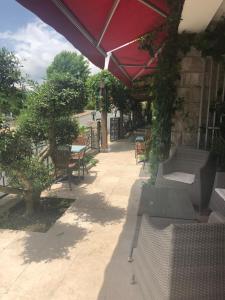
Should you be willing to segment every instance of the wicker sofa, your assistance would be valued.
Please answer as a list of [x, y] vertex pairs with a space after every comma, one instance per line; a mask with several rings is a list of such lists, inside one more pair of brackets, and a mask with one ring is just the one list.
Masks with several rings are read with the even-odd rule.
[[170, 158], [164, 162], [160, 163], [157, 176], [156, 182], [156, 186], [161, 187], [166, 187], [186, 189], [189, 194], [191, 198], [192, 203], [200, 208], [200, 210], [208, 206], [213, 185], [213, 181], [215, 176], [216, 165], [216, 161], [209, 152], [203, 150], [199, 150], [188, 147], [181, 146], [176, 148], [174, 152]]
[[[142, 300], [189, 300], [193, 299], [200, 300], [220, 300], [225, 299], [225, 217], [218, 219], [215, 211], [212, 212], [207, 223], [200, 223], [195, 219], [195, 215], [191, 211], [188, 202], [188, 198], [182, 198], [180, 204], [176, 199], [175, 204], [171, 209], [172, 201], [172, 195], [178, 191], [177, 199], [179, 199], [179, 190], [165, 190], [161, 192], [161, 188], [144, 187], [143, 190], [138, 213], [139, 213], [133, 244], [132, 258], [133, 274], [136, 284], [138, 284], [142, 294]], [[161, 217], [159, 208], [161, 205], [158, 201], [161, 196], [172, 192], [171, 196], [160, 201], [170, 208], [162, 211]], [[158, 205], [154, 205], [153, 198]], [[178, 216], [174, 219], [174, 212]], [[149, 200], [147, 204], [146, 200], [147, 196]], [[214, 206], [213, 201], [209, 204]], [[179, 207], [176, 211], [177, 203]]]
[[200, 300], [222, 300], [225, 296], [225, 225], [221, 223], [203, 224], [195, 223], [191, 223], [187, 220], [158, 218], [150, 217], [144, 213], [142, 219], [138, 239], [138, 244], [134, 251], [133, 257], [134, 259], [133, 266], [135, 281], [139, 286], [143, 296], [143, 300], [189, 300], [193, 299]]
[[137, 219], [134, 233], [128, 258], [130, 262], [133, 260], [133, 249], [136, 248], [139, 232], [140, 227], [143, 214], [146, 214], [153, 217], [169, 218], [173, 219], [190, 220], [197, 220], [197, 215], [192, 205], [189, 195], [184, 191], [186, 190], [178, 189], [179, 190], [168, 188], [159, 188], [151, 186], [152, 185], [145, 184], [142, 188], [142, 190], [138, 210], [137, 215]]

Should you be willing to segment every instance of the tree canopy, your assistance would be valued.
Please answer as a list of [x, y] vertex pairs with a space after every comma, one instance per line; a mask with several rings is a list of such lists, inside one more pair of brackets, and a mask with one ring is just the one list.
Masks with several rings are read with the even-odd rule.
[[49, 142], [50, 148], [50, 154], [54, 147], [60, 144], [71, 144], [73, 138], [77, 135], [78, 127], [76, 122], [72, 120], [72, 116], [76, 110], [83, 92], [82, 86], [80, 86], [80, 81], [73, 80], [66, 75], [61, 75], [55, 74], [54, 78], [45, 82], [34, 90], [28, 97], [25, 108], [18, 119], [18, 126], [23, 133], [25, 135], [30, 138], [36, 143], [46, 140]]
[[71, 77], [78, 79], [76, 80], [86, 81], [90, 73], [88, 61], [85, 59], [83, 55], [78, 54], [74, 52], [64, 51], [62, 51], [62, 52], [55, 56], [55, 57], [51, 65], [48, 67], [47, 72], [47, 78], [50, 79], [56, 73], [65, 73], [71, 75]]
[[[32, 212], [35, 205], [39, 203], [41, 191], [50, 184], [54, 173], [48, 168], [44, 164], [45, 159], [50, 156], [54, 167], [56, 162], [55, 159], [58, 146], [72, 144], [73, 139], [77, 137], [79, 128], [75, 119], [73, 119], [73, 115], [80, 107], [84, 91], [84, 85], [81, 80], [75, 78], [66, 73], [54, 73], [53, 76], [41, 84], [33, 86], [33, 90], [28, 93], [23, 109], [18, 117], [15, 130], [5, 129], [0, 126], [0, 169], [5, 171], [11, 187], [0, 187], [0, 191], [22, 194], [27, 205], [27, 212]], [[33, 147], [41, 142], [45, 142], [46, 146], [36, 154]]]
[[22, 108], [22, 104], [25, 97], [24, 89], [22, 83], [23, 83], [23, 79], [20, 68], [21, 67], [20, 63], [18, 59], [13, 52], [8, 51], [6, 48], [0, 48], [0, 66], [1, 70], [0, 75], [0, 113], [11, 113], [18, 114], [20, 109]]
[[74, 52], [63, 51], [57, 55], [56, 55], [52, 63], [47, 70], [47, 81], [55, 81], [55, 88], [58, 80], [58, 88], [63, 90], [64, 89], [70, 89], [71, 93], [79, 95], [79, 98], [75, 97], [74, 107], [76, 108], [74, 112], [79, 112], [83, 111], [87, 103], [86, 85], [86, 81], [90, 73], [88, 61], [81, 55]]
[[[105, 109], [109, 112], [113, 107], [117, 107], [119, 110], [124, 111], [128, 108], [127, 103], [129, 100], [129, 90], [117, 79], [107, 70], [104, 70], [100, 72], [89, 77], [87, 84], [87, 90], [88, 94], [89, 102], [92, 101], [95, 105], [97, 110]], [[103, 95], [100, 96], [100, 87], [103, 83], [104, 89]]]

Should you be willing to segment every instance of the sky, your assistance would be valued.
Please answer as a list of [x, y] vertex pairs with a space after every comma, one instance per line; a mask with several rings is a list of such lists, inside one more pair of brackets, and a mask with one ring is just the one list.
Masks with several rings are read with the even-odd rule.
[[[29, 78], [41, 82], [45, 77], [47, 68], [57, 54], [64, 50], [75, 52], [79, 53], [66, 39], [52, 28], [44, 23], [37, 17], [14, 0], [0, 0], [0, 48], [4, 47], [14, 52], [21, 62], [23, 74], [27, 74]], [[91, 73], [95, 73], [99, 70], [97, 67], [90, 63], [90, 67]]]

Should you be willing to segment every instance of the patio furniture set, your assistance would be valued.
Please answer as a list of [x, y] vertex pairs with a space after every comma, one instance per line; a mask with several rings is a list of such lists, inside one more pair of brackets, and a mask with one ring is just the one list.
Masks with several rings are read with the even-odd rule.
[[146, 157], [147, 153], [147, 149], [149, 148], [150, 143], [151, 133], [150, 129], [146, 128], [148, 129], [140, 129], [134, 132], [135, 140], [135, 154], [136, 164], [140, 162], [144, 162], [143, 168], [145, 165]]
[[69, 188], [72, 189], [72, 185], [71, 185], [73, 177], [73, 171], [78, 171], [78, 177], [80, 180], [81, 176], [81, 168], [82, 170], [82, 176], [84, 179], [84, 172], [88, 172], [86, 165], [85, 158], [86, 151], [88, 147], [88, 141], [86, 138], [82, 137], [79, 136], [73, 143], [73, 145], [71, 145], [59, 146], [55, 152], [54, 156], [55, 166], [55, 175], [57, 179], [59, 172], [60, 174], [63, 170], [66, 174], [66, 178], [68, 179]]
[[214, 157], [208, 152], [184, 147], [178, 147], [171, 157], [166, 161], [160, 164], [155, 187], [147, 184], [143, 186], [138, 212], [136, 227], [128, 261], [132, 261], [133, 269], [132, 283], [137, 284], [140, 288], [143, 300], [168, 300], [197, 299], [220, 300], [225, 299], [225, 173], [216, 173], [216, 165]]

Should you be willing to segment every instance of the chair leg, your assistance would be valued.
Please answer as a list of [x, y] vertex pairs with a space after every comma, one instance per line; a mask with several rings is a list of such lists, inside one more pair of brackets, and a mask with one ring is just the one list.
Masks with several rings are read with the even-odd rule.
[[87, 168], [86, 164], [84, 165], [85, 167], [86, 173], [89, 174], [89, 170]]
[[83, 179], [84, 177], [84, 168], [85, 168], [84, 164], [84, 160], [82, 160], [82, 169]]
[[72, 170], [67, 170], [67, 174], [68, 178], [69, 189], [72, 190], [72, 183], [71, 185], [72, 181]]

